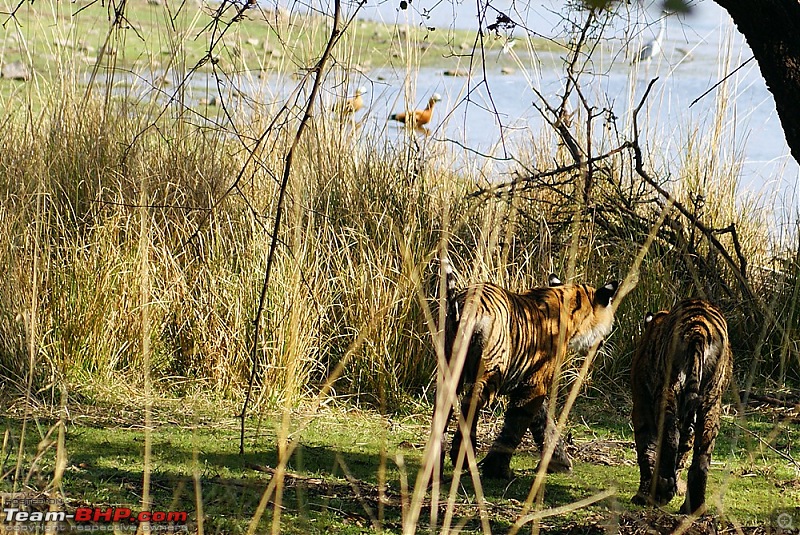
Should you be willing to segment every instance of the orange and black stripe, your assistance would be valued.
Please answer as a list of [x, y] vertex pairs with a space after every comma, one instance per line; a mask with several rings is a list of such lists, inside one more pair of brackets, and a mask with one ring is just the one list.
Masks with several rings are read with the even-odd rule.
[[[445, 329], [445, 351], [452, 371], [460, 370], [457, 391], [464, 396], [461, 405], [462, 417], [471, 424], [471, 442], [476, 443], [474, 414], [495, 395], [507, 395], [510, 399], [503, 430], [482, 462], [484, 475], [510, 478], [509, 463], [513, 452], [529, 427], [537, 437], [542, 435], [542, 430], [531, 427], [533, 421], [541, 421], [543, 402], [549, 392], [557, 366], [565, 357], [568, 349], [584, 352], [601, 341], [610, 333], [613, 323], [614, 307], [610, 306], [619, 286], [615, 281], [597, 289], [585, 284], [564, 284], [552, 275], [549, 286], [536, 288], [520, 293], [510, 291], [491, 283], [481, 283], [457, 291], [451, 268], [448, 260], [444, 267], [447, 291], [447, 311]], [[461, 433], [456, 431], [451, 450], [451, 458], [455, 466], [462, 441]], [[556, 459], [565, 467], [572, 466], [564, 450], [562, 459]], [[547, 428], [553, 430], [552, 422], [547, 421]]]
[[721, 399], [732, 374], [732, 353], [728, 337], [727, 323], [719, 307], [703, 299], [688, 299], [680, 302], [670, 310], [645, 315], [646, 326], [632, 362], [631, 379], [633, 398], [632, 415], [640, 474], [640, 487], [633, 499], [634, 503], [662, 505], [669, 502], [677, 492], [678, 479], [689, 454], [693, 449], [692, 465], [689, 469], [686, 500], [681, 510], [692, 514], [704, 504], [708, 470], [719, 426]]

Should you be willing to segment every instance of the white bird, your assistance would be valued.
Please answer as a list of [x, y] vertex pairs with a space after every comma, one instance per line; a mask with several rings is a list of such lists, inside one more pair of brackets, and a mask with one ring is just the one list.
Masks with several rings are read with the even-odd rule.
[[663, 40], [666, 24], [666, 15], [663, 13], [659, 20], [659, 30], [656, 38], [646, 43], [640, 50], [634, 62], [635, 63], [646, 61], [648, 62], [661, 53], [662, 48], [661, 44], [662, 38]]

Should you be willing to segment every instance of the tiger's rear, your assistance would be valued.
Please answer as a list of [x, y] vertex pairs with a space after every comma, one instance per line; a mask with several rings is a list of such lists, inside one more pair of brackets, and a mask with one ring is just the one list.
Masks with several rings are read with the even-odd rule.
[[686, 299], [670, 310], [647, 315], [645, 331], [632, 361], [633, 422], [640, 475], [640, 487], [632, 501], [639, 504], [652, 503], [660, 505], [668, 503], [676, 494], [678, 478], [690, 451], [694, 450], [687, 483], [687, 495], [681, 511], [689, 513], [697, 511], [705, 502], [707, 475], [716, 438], [718, 434], [722, 395], [729, 384], [732, 368], [732, 355], [728, 338], [727, 324], [719, 307], [700, 299]]

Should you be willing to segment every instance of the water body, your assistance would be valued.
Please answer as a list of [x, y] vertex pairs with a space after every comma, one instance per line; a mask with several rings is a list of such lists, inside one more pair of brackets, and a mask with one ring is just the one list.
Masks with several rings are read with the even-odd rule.
[[[712, 135], [719, 114], [720, 94], [728, 107], [721, 116], [724, 150], [719, 157], [740, 159], [743, 163], [739, 183], [740, 193], [765, 195], [793, 211], [797, 205], [795, 193], [800, 169], [789, 153], [773, 101], [755, 61], [748, 62], [731, 76], [723, 94], [717, 89], [693, 105], [689, 105], [753, 55], [725, 11], [709, 0], [697, 1], [690, 16], [665, 16], [661, 50], [651, 61], [631, 66], [630, 62], [644, 42], [657, 38], [662, 14], [656, 5], [632, 5], [620, 16], [612, 19], [603, 34], [602, 48], [586, 66], [587, 73], [581, 79], [584, 93], [594, 107], [612, 109], [624, 137], [633, 107], [652, 78], [659, 77], [642, 116], [654, 153], [661, 153], [663, 160], [654, 163], [666, 171], [677, 167], [690, 138]], [[481, 27], [492, 22], [501, 11], [517, 23], [515, 28], [501, 32], [500, 40], [514, 39], [521, 50], [506, 54], [496, 50], [486, 55], [485, 72], [479, 70], [469, 78], [446, 77], [441, 69], [421, 69], [410, 73], [401, 68], [373, 69], [352, 85], [370, 85], [368, 122], [391, 133], [397, 129], [383, 123], [390, 112], [404, 109], [410, 79], [412, 101], [421, 108], [434, 91], [444, 96], [434, 116], [432, 138], [447, 143], [464, 145], [478, 152], [512, 156], [521, 144], [544, 131], [536, 91], [555, 104], [564, 87], [563, 53], [528, 53], [523, 49], [526, 35], [565, 38], [565, 1], [519, 2], [511, 0], [494, 0]], [[399, 9], [399, 0], [366, 4], [359, 12], [361, 17], [401, 25], [434, 27], [440, 32], [452, 28], [477, 30], [476, 3], [413, 0], [407, 10]], [[514, 74], [501, 74], [501, 68], [514, 64]]]
[[[716, 134], [722, 137], [718, 159], [743, 162], [737, 181], [741, 202], [750, 202], [755, 194], [776, 206], [776, 225], [795, 218], [800, 167], [790, 155], [772, 98], [755, 61], [746, 62], [753, 55], [725, 12], [710, 0], [695, 1], [691, 15], [663, 15], [655, 2], [649, 5], [619, 3], [624, 11], [609, 18], [598, 40], [600, 47], [583, 66], [580, 82], [583, 94], [593, 107], [612, 111], [619, 134], [615, 139], [602, 134], [603, 118], [596, 119], [595, 154], [631, 137], [631, 114], [651, 79], [659, 77], [640, 117], [650, 166], [658, 176], [678, 175], [688, 145]], [[440, 68], [409, 69], [401, 58], [387, 58], [383, 65], [375, 65], [360, 74], [349, 72], [349, 94], [359, 86], [367, 86], [366, 108], [356, 116], [363, 130], [390, 141], [405, 135], [403, 128], [386, 120], [390, 114], [411, 107], [423, 108], [431, 94], [438, 92], [444, 99], [437, 105], [427, 141], [452, 149], [458, 156], [457, 166], [478, 168], [488, 180], [502, 179], [516, 167], [504, 159], [523, 155], [535, 139], [555, 135], [542, 119], [540, 95], [555, 105], [564, 88], [566, 50], [548, 51], [527, 48], [528, 37], [564, 42], [569, 36], [569, 19], [581, 21], [580, 13], [567, 11], [568, 0], [529, 1], [493, 0], [480, 22], [476, 14], [476, 3], [453, 0], [410, 0], [407, 10], [400, 9], [400, 0], [369, 0], [358, 12], [359, 17], [403, 26], [436, 28], [437, 32], [484, 29], [502, 12], [516, 24], [486, 37], [495, 44], [469, 77], [448, 77]], [[242, 74], [231, 84], [263, 105], [265, 96], [280, 106], [297, 88], [297, 80], [264, 72]], [[211, 76], [194, 75], [188, 83], [198, 99], [210, 99], [218, 87]], [[661, 48], [651, 61], [630, 65], [642, 45], [661, 34]], [[330, 0], [312, 0], [312, 4], [288, 5], [286, 9], [331, 13]], [[339, 88], [327, 86], [323, 106], [329, 109]], [[725, 86], [699, 98], [735, 70]], [[505, 55], [499, 46], [513, 39], [515, 46]], [[452, 43], [456, 52], [473, 43]], [[581, 107], [576, 96], [572, 96], [572, 110]], [[469, 62], [464, 58], [457, 68], [466, 69]], [[513, 67], [513, 74], [503, 74], [503, 67]], [[152, 88], [149, 80], [133, 81]], [[541, 168], [552, 168], [553, 162], [544, 162]]]

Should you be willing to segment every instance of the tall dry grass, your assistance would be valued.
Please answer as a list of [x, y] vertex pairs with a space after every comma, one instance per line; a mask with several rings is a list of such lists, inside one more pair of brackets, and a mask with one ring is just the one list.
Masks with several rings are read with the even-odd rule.
[[[413, 132], [387, 141], [385, 132], [338, 119], [329, 112], [332, 95], [347, 94], [361, 39], [345, 37], [337, 64], [325, 81], [326, 92], [301, 141], [288, 183], [286, 208], [253, 361], [254, 321], [265, 272], [280, 177], [310, 79], [295, 80], [297, 91], [281, 92], [248, 70], [248, 61], [287, 81], [311, 63], [307, 52], [277, 56], [266, 51], [254, 59], [236, 55], [248, 44], [235, 27], [220, 47], [219, 63], [198, 75], [212, 91], [220, 79], [217, 107], [191, 83], [187, 35], [203, 28], [193, 16], [177, 29], [165, 24], [159, 37], [169, 53], [162, 65], [173, 78], [173, 89], [139, 90], [160, 76], [151, 56], [140, 72], [115, 71], [115, 58], [104, 59], [89, 87], [67, 75], [29, 86], [20, 106], [7, 109], [1, 133], [0, 170], [0, 372], [5, 396], [22, 396], [65, 408], [74, 402], [124, 405], [144, 399], [146, 430], [159, 398], [243, 401], [255, 367], [254, 410], [284, 408], [278, 447], [285, 465], [293, 445], [289, 440], [292, 407], [322, 397], [394, 412], [428, 410], [436, 383], [434, 339], [439, 256], [446, 245], [462, 285], [487, 279], [517, 290], [543, 284], [549, 272], [595, 285], [626, 276], [648, 239], [654, 239], [638, 271], [638, 285], [619, 306], [615, 331], [591, 368], [574, 361], [564, 369], [562, 388], [570, 405], [580, 388], [615, 397], [626, 390], [630, 359], [644, 312], [668, 307], [679, 298], [699, 293], [722, 302], [730, 320], [740, 382], [783, 386], [800, 382], [795, 334], [800, 326], [800, 264], [797, 243], [772, 245], [767, 214], [755, 204], [735, 201], [736, 160], [719, 156], [732, 142], [720, 122], [710, 139], [687, 139], [679, 162], [649, 157], [657, 180], [704, 225], [718, 230], [735, 224], [753, 292], [762, 297], [771, 315], [760, 314], [716, 249], [686, 218], [670, 211], [667, 224], [652, 232], [666, 202], [634, 172], [630, 152], [621, 152], [596, 167], [591, 199], [582, 199], [584, 174], [567, 172], [505, 188], [463, 164], [463, 156]], [[563, 141], [550, 129], [533, 133], [518, 150], [520, 179], [533, 169], [567, 157]], [[407, 100], [414, 102], [415, 47], [407, 41]], [[325, 25], [302, 25], [310, 47], [319, 42]], [[261, 503], [280, 499], [281, 479], [274, 477]], [[571, 127], [576, 140], [588, 139], [580, 109]], [[612, 149], [619, 140], [611, 136], [595, 140], [597, 147]], [[65, 454], [62, 424], [57, 448], [62, 472]], [[121, 43], [121, 27], [110, 26], [109, 42]], [[730, 233], [718, 235], [728, 252], [735, 249]], [[415, 515], [420, 514], [424, 487], [417, 487]], [[289, 32], [290, 20], [275, 20], [279, 30]], [[718, 116], [730, 114], [720, 93]], [[197, 510], [202, 511], [202, 498], [196, 474]], [[650, 148], [658, 145], [656, 133], [648, 131]], [[280, 508], [275, 505], [274, 526], [279, 530]], [[431, 471], [434, 448], [426, 451]], [[406, 531], [417, 529], [408, 516]], [[145, 475], [153, 467], [145, 455]]]
[[[551, 271], [596, 284], [625, 275], [660, 210], [653, 193], [632, 170], [629, 153], [621, 153], [598, 167], [591, 205], [579, 203], [580, 177], [567, 173], [493, 195], [469, 196], [480, 187], [494, 186], [458, 162], [463, 157], [415, 135], [388, 142], [382, 132], [334, 118], [326, 95], [303, 138], [288, 186], [288, 204], [257, 346], [258, 363], [250, 362], [254, 317], [264, 272], [277, 185], [306, 85], [283, 101], [270, 84], [255, 86], [252, 99], [223, 92], [230, 105], [213, 109], [200, 103], [195, 87], [139, 93], [113, 76], [98, 75], [93, 91], [51, 79], [53, 100], [31, 88], [27, 101], [43, 98], [43, 106], [9, 111], [0, 138], [8, 150], [0, 152], [0, 260], [6, 273], [0, 286], [0, 363], [11, 392], [22, 392], [30, 371], [27, 357], [33, 340], [35, 392], [53, 400], [61, 385], [86, 400], [143, 388], [140, 286], [140, 217], [147, 216], [151, 360], [149, 367], [155, 392], [183, 395], [199, 391], [240, 401], [256, 364], [257, 401], [264, 406], [292, 405], [311, 395], [345, 357], [348, 363], [332, 389], [337, 396], [398, 411], [431, 392], [435, 363], [423, 306], [436, 286], [435, 260], [444, 236], [462, 283], [490, 279], [516, 290], [540, 284]], [[681, 160], [661, 176], [677, 199], [712, 229], [735, 224], [754, 290], [774, 304], [776, 326], [755, 325], [729, 267], [687, 219], [677, 216], [664, 228], [643, 263], [637, 290], [621, 305], [617, 331], [595, 369], [599, 388], [622, 383], [643, 312], [671, 305], [678, 297], [699, 292], [725, 302], [730, 312], [740, 364], [750, 363], [749, 352], [760, 347], [759, 374], [783, 382], [797, 380], [797, 361], [791, 333], [796, 319], [796, 245], [774, 249], [763, 214], [756, 205], [735, 202], [736, 159], [718, 157], [728, 142], [721, 122], [710, 139], [689, 140]], [[564, 147], [551, 130], [533, 136], [519, 152], [523, 167], [564, 159]], [[334, 95], [346, 86], [358, 38], [343, 42], [344, 52], [325, 87]], [[185, 33], [164, 35], [174, 58], [182, 58], [185, 73]], [[298, 57], [274, 67], [273, 76], [288, 76]], [[576, 139], [586, 139], [579, 109], [573, 126]], [[719, 93], [719, 117], [727, 117], [725, 93]], [[597, 147], [612, 147], [615, 138], [599, 139]], [[233, 35], [230, 45], [245, 46], [242, 35]], [[731, 235], [719, 239], [732, 252]]]

